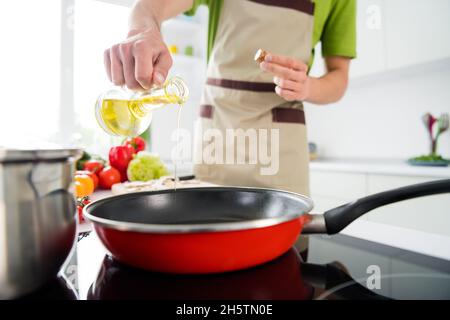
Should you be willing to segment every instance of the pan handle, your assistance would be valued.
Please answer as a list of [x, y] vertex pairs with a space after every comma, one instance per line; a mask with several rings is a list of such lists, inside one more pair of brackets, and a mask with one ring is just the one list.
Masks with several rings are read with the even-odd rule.
[[335, 234], [341, 231], [352, 222], [364, 214], [376, 208], [389, 204], [413, 198], [450, 192], [450, 179], [445, 179], [408, 186], [395, 189], [371, 195], [327, 211], [324, 214], [326, 229], [327, 234]]

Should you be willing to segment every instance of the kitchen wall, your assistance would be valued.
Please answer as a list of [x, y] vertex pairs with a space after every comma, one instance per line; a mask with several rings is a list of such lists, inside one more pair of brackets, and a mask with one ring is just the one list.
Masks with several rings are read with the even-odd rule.
[[[306, 106], [309, 140], [317, 143], [319, 155], [324, 157], [341, 158], [398, 158], [404, 159], [428, 152], [428, 139], [426, 131], [421, 119], [422, 114], [429, 112], [436, 116], [444, 112], [450, 113], [450, 59], [427, 64], [419, 65], [389, 73], [362, 78], [351, 79], [350, 85], [344, 98], [337, 103], [324, 106], [310, 105]], [[441, 136], [439, 146], [439, 152], [446, 157], [450, 157], [450, 135], [448, 131]]]

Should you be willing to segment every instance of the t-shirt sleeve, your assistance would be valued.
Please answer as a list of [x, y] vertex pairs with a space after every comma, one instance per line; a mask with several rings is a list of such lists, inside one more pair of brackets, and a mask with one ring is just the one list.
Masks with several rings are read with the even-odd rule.
[[356, 58], [356, 0], [335, 0], [334, 4], [325, 24], [321, 39], [322, 45], [322, 56], [342, 56], [352, 58]]
[[193, 0], [193, 4], [192, 8], [184, 13], [186, 15], [190, 16], [195, 15], [197, 8], [201, 5], [209, 5], [209, 1], [211, 0]]

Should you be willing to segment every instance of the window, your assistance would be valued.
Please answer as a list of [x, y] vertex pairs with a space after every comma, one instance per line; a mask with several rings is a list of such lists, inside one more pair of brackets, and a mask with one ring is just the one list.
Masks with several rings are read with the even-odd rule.
[[75, 0], [74, 43], [74, 71], [73, 75], [74, 95], [74, 129], [83, 146], [90, 151], [102, 154], [107, 154], [107, 150], [113, 141], [110, 137], [99, 128], [94, 115], [94, 105], [99, 94], [111, 86], [104, 69], [103, 54], [105, 49], [122, 40], [126, 37], [129, 11], [129, 7], [92, 0]]
[[[134, 0], [6, 0], [0, 2], [0, 29], [2, 45], [0, 52], [0, 107], [2, 111], [0, 115], [0, 138], [20, 134], [40, 138], [65, 145], [81, 147], [97, 154], [106, 155], [110, 146], [119, 142], [121, 138], [112, 138], [101, 130], [96, 121], [94, 113], [94, 106], [99, 94], [112, 86], [107, 77], [104, 69], [103, 54], [104, 50], [113, 44], [122, 41], [127, 35], [129, 10]], [[206, 51], [207, 13], [206, 8], [201, 8], [194, 17], [179, 17], [163, 25], [163, 35], [168, 45], [176, 45], [180, 52], [174, 55], [174, 65], [170, 75], [180, 75], [189, 84], [191, 95], [189, 102], [184, 109], [181, 121], [182, 127], [192, 131], [206, 70]], [[164, 159], [168, 159], [173, 145], [170, 141], [171, 134], [176, 126], [176, 108], [168, 108], [167, 110], [155, 112], [152, 125], [152, 130], [157, 139], [152, 139], [152, 151], [159, 153]], [[184, 54], [189, 47], [190, 54]]]
[[24, 134], [39, 138], [56, 140], [60, 129], [60, 75], [61, 6], [60, 1], [11, 0], [0, 2], [0, 30], [2, 45], [0, 52], [0, 111], [0, 137], [5, 138], [12, 137], [18, 134]]

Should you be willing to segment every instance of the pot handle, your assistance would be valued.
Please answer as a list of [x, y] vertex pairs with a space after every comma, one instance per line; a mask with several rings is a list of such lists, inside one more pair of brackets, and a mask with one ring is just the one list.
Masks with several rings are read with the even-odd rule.
[[413, 198], [450, 192], [450, 179], [443, 180], [440, 180], [407, 186], [383, 192], [364, 197], [352, 202], [327, 211], [324, 214], [326, 229], [327, 234], [335, 234], [341, 231], [352, 222], [364, 214], [376, 208], [389, 204]]

